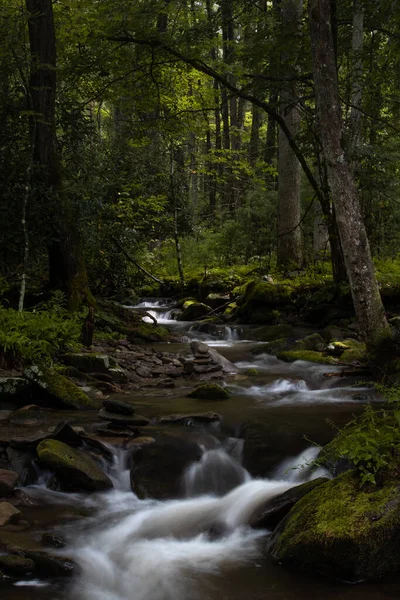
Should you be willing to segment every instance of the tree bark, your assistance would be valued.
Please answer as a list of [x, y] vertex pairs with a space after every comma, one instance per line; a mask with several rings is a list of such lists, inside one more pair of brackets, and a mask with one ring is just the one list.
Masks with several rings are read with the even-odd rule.
[[361, 0], [353, 0], [353, 21], [351, 63], [352, 61], [351, 78], [351, 97], [350, 102], [351, 106], [350, 110], [348, 127], [349, 131], [349, 143], [350, 155], [352, 162], [356, 162], [357, 148], [361, 142], [362, 128], [362, 115], [361, 110], [363, 91], [363, 62], [362, 58], [364, 26], [364, 10]]
[[41, 208], [48, 212], [52, 229], [51, 240], [48, 244], [49, 266], [49, 288], [63, 290], [67, 297], [69, 310], [77, 310], [83, 303], [92, 304], [94, 300], [89, 291], [85, 265], [75, 216], [66, 199], [62, 184], [61, 167], [57, 149], [55, 117], [56, 83], [56, 40], [51, 0], [26, 0], [26, 7], [29, 14], [29, 35], [31, 58], [31, 69], [29, 89], [33, 112], [31, 119], [32, 145], [33, 152], [32, 187], [35, 191], [35, 200], [43, 203], [43, 198], [47, 198], [47, 206]]
[[358, 194], [353, 174], [344, 151], [343, 138], [343, 128], [331, 25], [330, 0], [309, 0], [309, 14], [311, 45], [317, 112], [320, 122], [323, 151], [327, 168], [328, 180], [336, 213], [336, 218], [355, 310], [361, 332], [371, 350], [391, 335], [387, 322], [376, 279], [367, 236], [362, 218]]
[[[278, 266], [284, 269], [291, 269], [300, 267], [303, 261], [300, 222], [301, 218], [301, 200], [300, 196], [301, 166], [288, 141], [286, 136], [280, 128], [279, 135], [278, 158], [278, 227], [277, 260]], [[303, 4], [302, 0], [283, 0], [281, 5], [282, 11], [282, 32], [290, 50], [285, 50], [282, 54], [282, 72], [289, 73], [295, 73], [296, 43], [301, 22]], [[297, 104], [295, 83], [288, 83], [281, 91], [281, 114], [294, 139], [299, 131], [300, 123], [300, 114]]]

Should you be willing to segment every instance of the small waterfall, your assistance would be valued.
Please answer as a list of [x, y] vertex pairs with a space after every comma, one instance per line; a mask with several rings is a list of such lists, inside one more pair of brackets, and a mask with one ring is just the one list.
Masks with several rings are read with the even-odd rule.
[[[106, 528], [99, 528], [75, 550], [75, 556], [83, 571], [76, 584], [75, 595], [83, 600], [132, 600], [132, 591], [136, 600], [183, 600], [204, 597], [204, 591], [194, 583], [206, 573], [214, 573], [255, 559], [259, 553], [259, 540], [264, 533], [245, 527], [251, 517], [268, 499], [287, 490], [291, 486], [287, 482], [265, 481], [248, 481], [221, 498], [207, 496], [199, 498], [159, 503], [124, 517]], [[215, 537], [215, 532], [223, 532], [222, 536]]]
[[277, 467], [272, 476], [277, 479], [283, 479], [294, 484], [298, 484], [315, 479], [319, 477], [330, 477], [329, 473], [324, 467], [315, 467], [314, 463], [320, 451], [320, 447], [314, 446], [310, 446], [303, 451], [298, 455], [286, 459]]
[[223, 448], [208, 450], [204, 453], [200, 461], [192, 464], [187, 470], [184, 476], [184, 485], [186, 496], [191, 497], [212, 493], [221, 496], [251, 478], [248, 473], [236, 459], [230, 456]]

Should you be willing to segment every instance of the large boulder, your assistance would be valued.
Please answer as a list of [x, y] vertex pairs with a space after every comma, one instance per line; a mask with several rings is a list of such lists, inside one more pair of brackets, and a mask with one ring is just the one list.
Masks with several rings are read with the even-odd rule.
[[24, 374], [34, 385], [34, 397], [36, 402], [58, 408], [75, 409], [91, 409], [97, 407], [97, 403], [91, 399], [77, 386], [64, 376], [48, 368], [34, 365], [26, 369]]
[[400, 571], [400, 495], [397, 478], [390, 479], [381, 487], [361, 488], [355, 472], [351, 471], [343, 474], [333, 480], [319, 486], [297, 502], [290, 512], [280, 524], [270, 540], [269, 553], [282, 564], [303, 570], [314, 575], [322, 575], [352, 583], [377, 578]]
[[229, 392], [224, 388], [217, 384], [213, 383], [205, 383], [196, 387], [193, 391], [188, 394], [188, 397], [197, 399], [202, 400], [225, 400], [230, 398]]
[[272, 283], [251, 281], [246, 287], [244, 294], [237, 302], [239, 306], [235, 314], [235, 318], [239, 318], [241, 322], [248, 323], [260, 323], [271, 324], [275, 323], [280, 314], [276, 310], [286, 306], [290, 303], [292, 295], [292, 288], [286, 285], [279, 285]]
[[94, 461], [91, 457], [78, 450], [70, 448], [68, 445], [53, 439], [50, 439], [41, 441], [37, 448], [37, 453], [41, 464], [48, 468], [55, 473], [62, 488], [68, 491], [93, 491], [106, 490], [113, 487], [112, 482]]
[[0, 469], [0, 497], [10, 496], [13, 492], [18, 480], [18, 474], [14, 471], [4, 469]]
[[134, 493], [141, 498], [149, 497], [159, 499], [164, 499], [180, 497], [183, 493], [182, 482], [182, 477], [187, 467], [192, 463], [200, 459], [202, 452], [198, 444], [186, 439], [173, 435], [162, 434], [152, 443], [144, 444], [133, 450], [131, 458], [132, 463], [131, 472], [131, 486]]
[[184, 309], [178, 318], [179, 321], [193, 321], [201, 319], [211, 312], [211, 307], [205, 304], [196, 302], [190, 302], [186, 304], [188, 306], [184, 305]]

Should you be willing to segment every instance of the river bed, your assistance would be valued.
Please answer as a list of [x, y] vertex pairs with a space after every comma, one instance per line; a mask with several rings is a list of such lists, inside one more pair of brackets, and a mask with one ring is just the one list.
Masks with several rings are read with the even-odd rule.
[[[370, 388], [353, 380], [335, 376], [327, 378], [325, 373], [339, 371], [336, 367], [300, 362], [286, 364], [269, 355], [251, 356], [256, 342], [240, 339], [245, 333], [226, 332], [226, 339], [211, 339], [190, 330], [191, 324], [171, 322], [166, 308], [150, 305], [150, 309], [162, 323], [192, 337], [205, 340], [238, 367], [240, 376], [223, 381], [233, 393], [230, 400], [206, 403], [185, 397], [192, 384], [182, 381], [173, 389], [131, 393], [141, 413], [152, 418], [172, 413], [200, 412], [206, 410], [220, 412], [224, 418], [222, 427], [212, 424], [201, 428], [200, 433], [215, 441], [215, 445], [205, 450], [202, 460], [189, 468], [185, 475], [186, 498], [172, 501], [139, 500], [131, 493], [125, 451], [114, 448], [114, 464], [107, 468], [115, 486], [112, 491], [90, 495], [53, 492], [45, 488], [46, 474], [42, 474], [38, 484], [25, 489], [40, 503], [29, 510], [29, 521], [36, 524], [38, 541], [43, 531], [60, 533], [68, 542], [62, 553], [76, 560], [82, 572], [70, 582], [45, 582], [40, 580], [0, 584], [0, 598], [7, 600], [195, 600], [311, 600], [380, 600], [399, 596], [400, 578], [352, 586], [312, 578], [284, 569], [262, 555], [268, 532], [251, 529], [248, 524], [251, 513], [267, 499], [299, 483], [325, 474], [320, 468], [315, 471], [309, 467], [318, 452], [317, 445], [326, 443], [334, 436], [335, 427], [345, 424], [361, 411], [366, 402], [380, 403]], [[268, 440], [267, 468], [263, 478], [252, 478], [241, 462], [242, 441], [236, 437], [242, 426], [249, 422], [263, 423]], [[188, 351], [188, 343], [159, 345], [160, 350], [183, 352]], [[249, 367], [256, 367], [259, 373], [251, 378], [243, 375]], [[10, 535], [14, 543], [25, 535]], [[199, 435], [199, 428], [193, 427], [194, 434]]]

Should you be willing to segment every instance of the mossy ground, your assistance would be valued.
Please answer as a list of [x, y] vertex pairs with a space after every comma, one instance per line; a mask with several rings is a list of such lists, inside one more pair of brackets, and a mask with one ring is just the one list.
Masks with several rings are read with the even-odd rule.
[[277, 357], [282, 360], [290, 362], [299, 360], [323, 364], [333, 365], [337, 365], [338, 363], [337, 359], [319, 352], [308, 350], [297, 350], [291, 351], [285, 351], [277, 353]]
[[291, 564], [315, 573], [330, 575], [336, 578], [353, 581], [381, 576], [398, 568], [400, 564], [400, 544], [397, 533], [400, 523], [400, 497], [397, 480], [388, 481], [382, 488], [361, 489], [359, 481], [354, 472], [348, 472], [318, 487], [298, 502], [278, 529], [272, 540], [271, 551], [274, 557], [285, 564]]

